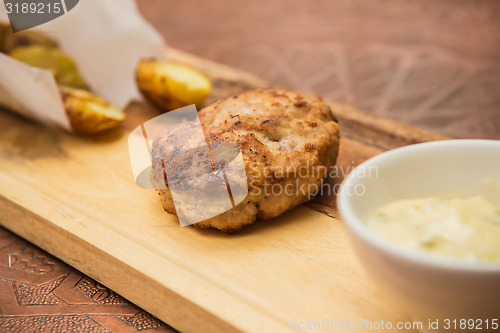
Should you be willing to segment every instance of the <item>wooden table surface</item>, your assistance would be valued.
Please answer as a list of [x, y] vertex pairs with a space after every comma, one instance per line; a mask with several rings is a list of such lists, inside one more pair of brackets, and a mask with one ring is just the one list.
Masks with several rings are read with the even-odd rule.
[[[298, 1], [254, 2], [237, 3], [227, 0], [209, 2], [181, 1], [138, 0], [144, 14], [160, 31], [171, 45], [260, 75], [275, 85], [312, 91], [329, 98], [351, 103], [373, 114], [386, 116], [455, 137], [500, 138], [500, 3], [495, 1], [429, 1], [411, 2], [383, 0], [375, 5], [365, 1], [318, 1], [301, 11]], [[84, 329], [89, 332], [172, 331], [168, 326], [108, 289], [6, 230], [0, 227], [0, 289], [0, 331], [20, 332], [37, 329], [48, 331], [57, 328]], [[17, 304], [30, 304], [30, 311], [25, 313], [8, 313]], [[80, 302], [88, 304], [87, 310], [75, 314], [68, 305]], [[92, 319], [92, 314], [101, 314], [99, 323]], [[50, 305], [58, 305], [56, 314], [50, 309]], [[15, 294], [4, 291], [14, 290]]]
[[449, 136], [463, 138], [500, 138], [500, 2], [496, 0], [421, 0], [417, 1], [397, 0], [315, 0], [311, 1], [289, 0], [259, 0], [245, 1], [223, 0], [202, 1], [192, 0], [139, 0], [142, 12], [164, 35], [168, 43], [185, 51], [256, 74], [276, 85], [314, 92], [329, 99], [347, 103], [365, 111]]

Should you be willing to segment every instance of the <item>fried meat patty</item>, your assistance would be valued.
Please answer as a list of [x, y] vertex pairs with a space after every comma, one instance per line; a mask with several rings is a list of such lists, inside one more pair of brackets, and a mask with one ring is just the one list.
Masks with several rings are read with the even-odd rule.
[[[192, 147], [203, 144], [204, 138], [188, 136], [194, 125], [188, 121], [172, 131], [165, 131], [154, 140], [152, 149], [153, 161], [153, 180], [166, 183], [166, 189], [158, 190], [164, 209], [171, 214], [188, 214], [190, 210], [195, 211], [205, 210], [209, 218], [193, 225], [198, 228], [215, 228], [232, 233], [259, 219], [269, 219], [279, 216], [288, 210], [313, 198], [320, 188], [329, 168], [335, 165], [339, 147], [339, 126], [330, 108], [320, 97], [286, 90], [269, 89], [249, 91], [225, 100], [217, 101], [201, 110], [199, 116], [207, 141], [211, 146], [211, 153], [207, 156], [206, 152], [195, 149], [181, 149], [188, 144]], [[197, 202], [197, 196], [191, 191], [186, 191], [184, 199], [182, 189], [186, 181], [183, 177], [184, 171], [199, 176], [196, 180], [190, 176], [189, 187], [207, 189], [213, 187], [214, 193], [221, 189], [215, 172], [206, 171], [216, 171], [221, 167], [220, 156], [215, 163], [213, 157], [220, 145], [225, 142], [236, 144], [242, 153], [246, 175], [246, 184], [236, 184], [236, 186], [248, 186], [248, 195], [232, 209], [215, 216], [210, 214], [221, 208], [225, 199], [214, 195], [208, 206], [205, 200], [201, 208]], [[175, 160], [184, 162], [165, 166], [163, 161], [171, 159], [175, 154], [184, 154], [181, 159]], [[174, 205], [170, 188], [176, 184], [176, 205]], [[167, 182], [165, 174], [177, 174]], [[229, 174], [238, 171], [228, 170]]]

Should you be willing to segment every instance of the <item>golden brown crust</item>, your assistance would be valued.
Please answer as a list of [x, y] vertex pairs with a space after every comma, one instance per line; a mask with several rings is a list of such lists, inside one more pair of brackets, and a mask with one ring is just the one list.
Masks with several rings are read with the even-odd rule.
[[185, 106], [193, 104], [201, 106], [210, 93], [211, 89], [211, 85], [210, 81], [207, 77], [197, 70], [188, 65], [172, 61], [152, 58], [147, 58], [140, 61], [136, 69], [135, 74], [137, 86], [141, 93], [149, 102], [166, 111], [173, 110]]
[[[257, 218], [268, 219], [281, 215], [286, 211], [314, 197], [310, 189], [318, 189], [326, 175], [327, 169], [334, 166], [337, 157], [339, 144], [339, 128], [330, 108], [320, 97], [284, 90], [271, 89], [251, 91], [222, 101], [218, 101], [200, 111], [199, 115], [208, 142], [229, 142], [236, 143], [242, 152], [245, 165], [249, 192], [246, 198], [233, 209], [217, 216], [195, 224], [199, 228], [215, 228], [230, 232], [239, 230], [243, 226], [254, 222]], [[159, 190], [164, 208], [170, 213], [175, 213], [170, 190]], [[166, 143], [158, 138], [153, 146], [153, 155]], [[153, 167], [156, 177], [162, 172], [157, 162]]]
[[71, 127], [75, 133], [82, 134], [93, 134], [102, 132], [118, 126], [125, 120], [125, 113], [121, 110], [111, 105], [103, 99], [87, 91], [79, 89], [75, 89], [61, 86], [60, 91], [64, 107], [70, 121]]

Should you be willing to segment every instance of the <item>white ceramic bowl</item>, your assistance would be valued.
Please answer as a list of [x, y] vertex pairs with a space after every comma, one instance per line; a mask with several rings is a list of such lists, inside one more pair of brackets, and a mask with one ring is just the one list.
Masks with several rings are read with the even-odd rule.
[[[397, 303], [394, 305], [406, 310], [414, 319], [424, 322], [424, 331], [429, 319], [439, 319], [442, 331], [445, 319], [477, 319], [490, 320], [497, 318], [500, 326], [500, 265], [465, 263], [457, 262], [426, 254], [413, 252], [380, 237], [366, 227], [365, 222], [370, 214], [387, 203], [400, 199], [426, 197], [440, 194], [469, 191], [486, 178], [500, 185], [500, 141], [488, 140], [448, 140], [413, 145], [389, 151], [370, 159], [355, 169], [344, 181], [338, 197], [338, 207], [342, 218], [348, 228], [355, 251], [369, 273]], [[500, 204], [500, 198], [497, 198], [496, 204]], [[482, 332], [486, 331], [484, 321]], [[468, 328], [464, 331], [475, 331]]]

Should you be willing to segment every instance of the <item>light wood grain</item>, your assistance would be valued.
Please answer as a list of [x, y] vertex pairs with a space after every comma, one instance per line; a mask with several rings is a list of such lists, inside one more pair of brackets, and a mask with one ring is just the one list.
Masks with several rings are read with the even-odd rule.
[[[91, 138], [83, 138], [37, 125], [7, 112], [0, 112], [0, 224], [32, 242], [127, 298], [181, 331], [221, 332], [226, 331], [278, 332], [291, 330], [290, 320], [311, 321], [329, 320], [345, 321], [358, 319], [396, 321], [407, 319], [396, 305], [389, 304], [360, 266], [352, 252], [343, 224], [336, 216], [333, 197], [318, 198], [317, 203], [299, 207], [277, 219], [257, 222], [236, 235], [228, 235], [215, 231], [199, 231], [189, 227], [181, 228], [175, 217], [164, 212], [154, 191], [142, 189], [135, 185], [129, 165], [126, 128]], [[373, 118], [346, 106], [333, 105], [343, 127], [339, 165], [353, 165], [388, 148], [411, 143], [442, 138], [426, 132], [386, 120]], [[213, 98], [220, 98], [253, 87], [265, 87], [266, 83], [240, 72], [174, 51], [171, 56], [195, 65], [209, 74], [216, 84]], [[155, 112], [137, 103], [128, 108], [133, 120], [126, 124], [129, 129]]]

